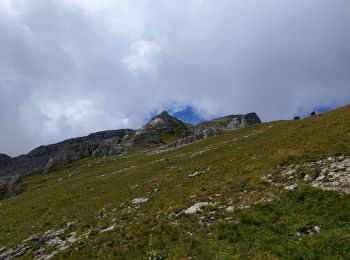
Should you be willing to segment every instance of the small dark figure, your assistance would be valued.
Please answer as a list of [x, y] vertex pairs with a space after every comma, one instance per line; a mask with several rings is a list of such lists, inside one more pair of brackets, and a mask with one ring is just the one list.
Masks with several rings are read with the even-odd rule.
[[300, 120], [301, 119], [300, 116], [296, 116], [292, 119], [296, 120]]
[[315, 110], [314, 112], [313, 110], [310, 114], [310, 116], [315, 116], [316, 114]]

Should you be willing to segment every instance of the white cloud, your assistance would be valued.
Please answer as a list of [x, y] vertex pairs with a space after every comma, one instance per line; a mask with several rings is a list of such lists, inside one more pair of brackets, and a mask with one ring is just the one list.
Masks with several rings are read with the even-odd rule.
[[89, 118], [93, 116], [97, 112], [91, 101], [86, 99], [75, 99], [71, 100], [66, 100], [62, 102], [44, 100], [43, 102], [39, 102], [39, 112], [45, 116], [48, 119], [44, 127], [44, 132], [50, 133], [50, 134], [54, 133], [60, 129], [60, 124], [63, 119], [66, 123], [66, 124], [73, 128], [81, 127], [88, 123], [89, 123]]
[[126, 65], [128, 69], [132, 74], [137, 75], [140, 73], [148, 73], [152, 75], [155, 75], [157, 71], [159, 63], [158, 59], [161, 53], [161, 48], [157, 42], [151, 41], [140, 40], [132, 44], [130, 48], [130, 52], [128, 56], [124, 57], [121, 62]]

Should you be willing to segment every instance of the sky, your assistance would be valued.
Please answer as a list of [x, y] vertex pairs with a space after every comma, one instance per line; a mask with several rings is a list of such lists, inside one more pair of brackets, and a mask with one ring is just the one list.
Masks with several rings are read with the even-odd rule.
[[138, 0], [0, 0], [0, 152], [13, 156], [28, 152], [35, 147], [107, 129], [138, 128], [153, 115], [164, 110], [193, 123], [223, 115], [256, 112], [263, 121], [291, 118], [296, 115], [305, 115], [318, 108], [329, 109], [350, 103], [350, 0], [342, 0]]

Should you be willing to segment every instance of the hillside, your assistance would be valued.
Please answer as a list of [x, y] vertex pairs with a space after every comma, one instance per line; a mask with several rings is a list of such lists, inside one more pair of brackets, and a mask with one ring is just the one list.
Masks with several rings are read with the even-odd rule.
[[[22, 178], [18, 185], [25, 191], [17, 196], [0, 201], [0, 259], [9, 259], [15, 256], [31, 259], [89, 259], [93, 258], [108, 259], [233, 259], [330, 259], [334, 258], [347, 259], [350, 255], [350, 134], [350, 105], [327, 113], [296, 121], [279, 121], [253, 125], [233, 131], [228, 131], [178, 148], [160, 152], [148, 152], [153, 146], [136, 149], [121, 155], [89, 156], [65, 165], [59, 165], [49, 174], [35, 174]], [[182, 126], [175, 136], [186, 138], [187, 133]]]
[[[55, 144], [39, 146], [27, 154], [12, 158], [4, 154], [0, 154], [0, 199], [16, 195], [24, 190], [20, 187], [15, 186], [21, 177], [41, 173], [47, 174], [64, 165], [67, 165], [86, 157], [95, 156], [93, 157], [116, 155], [121, 156], [137, 152], [146, 151], [150, 151], [154, 153], [171, 149], [216, 135], [221, 134], [225, 131], [242, 128], [254, 124], [261, 123], [260, 119], [254, 112], [246, 115], [235, 115], [227, 116], [225, 120], [218, 119], [194, 126], [183, 122], [173, 117], [165, 111], [151, 119], [148, 123], [136, 130], [130, 129], [124, 129], [104, 131], [93, 133], [87, 136], [69, 139]], [[220, 126], [215, 122], [220, 121]]]

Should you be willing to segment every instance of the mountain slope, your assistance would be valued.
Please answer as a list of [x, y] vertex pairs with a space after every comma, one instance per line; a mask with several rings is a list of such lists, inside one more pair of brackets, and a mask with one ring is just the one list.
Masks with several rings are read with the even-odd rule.
[[[21, 192], [21, 189], [13, 190], [13, 186], [18, 180], [22, 176], [43, 172], [48, 173], [58, 167], [69, 164], [75, 161], [86, 157], [93, 156], [123, 155], [127, 153], [158, 147], [162, 150], [166, 150], [171, 147], [175, 147], [190, 143], [210, 136], [220, 134], [225, 130], [237, 129], [261, 122], [257, 115], [253, 113], [246, 115], [238, 115], [228, 116], [226, 120], [226, 125], [222, 125], [214, 127], [203, 124], [196, 126], [189, 125], [171, 116], [165, 111], [154, 117], [146, 124], [137, 130], [125, 129], [105, 131], [94, 133], [84, 137], [73, 138], [54, 144], [38, 147], [27, 154], [12, 158], [4, 154], [0, 154], [0, 199], [5, 196], [11, 196]], [[165, 146], [167, 143], [170, 147]]]
[[[313, 162], [326, 161], [329, 157], [331, 163], [347, 161], [350, 154], [350, 105], [321, 115], [298, 121], [281, 121], [255, 125], [235, 131], [229, 131], [183, 147], [166, 152], [149, 155], [136, 153], [123, 156], [89, 157], [65, 166], [48, 175], [35, 175], [22, 178], [20, 185], [27, 191], [15, 197], [0, 201], [0, 257], [15, 253], [31, 258], [49, 256], [76, 259], [96, 258], [159, 259], [165, 258], [220, 259], [243, 258], [280, 259], [311, 258], [347, 258], [350, 253], [350, 196], [344, 193], [313, 188], [313, 183], [323, 174], [334, 177], [332, 164], [312, 169]], [[337, 171], [342, 174], [350, 174], [350, 165]], [[289, 169], [298, 168], [299, 172], [288, 175]], [[304, 181], [306, 175], [310, 175], [311, 181]]]

